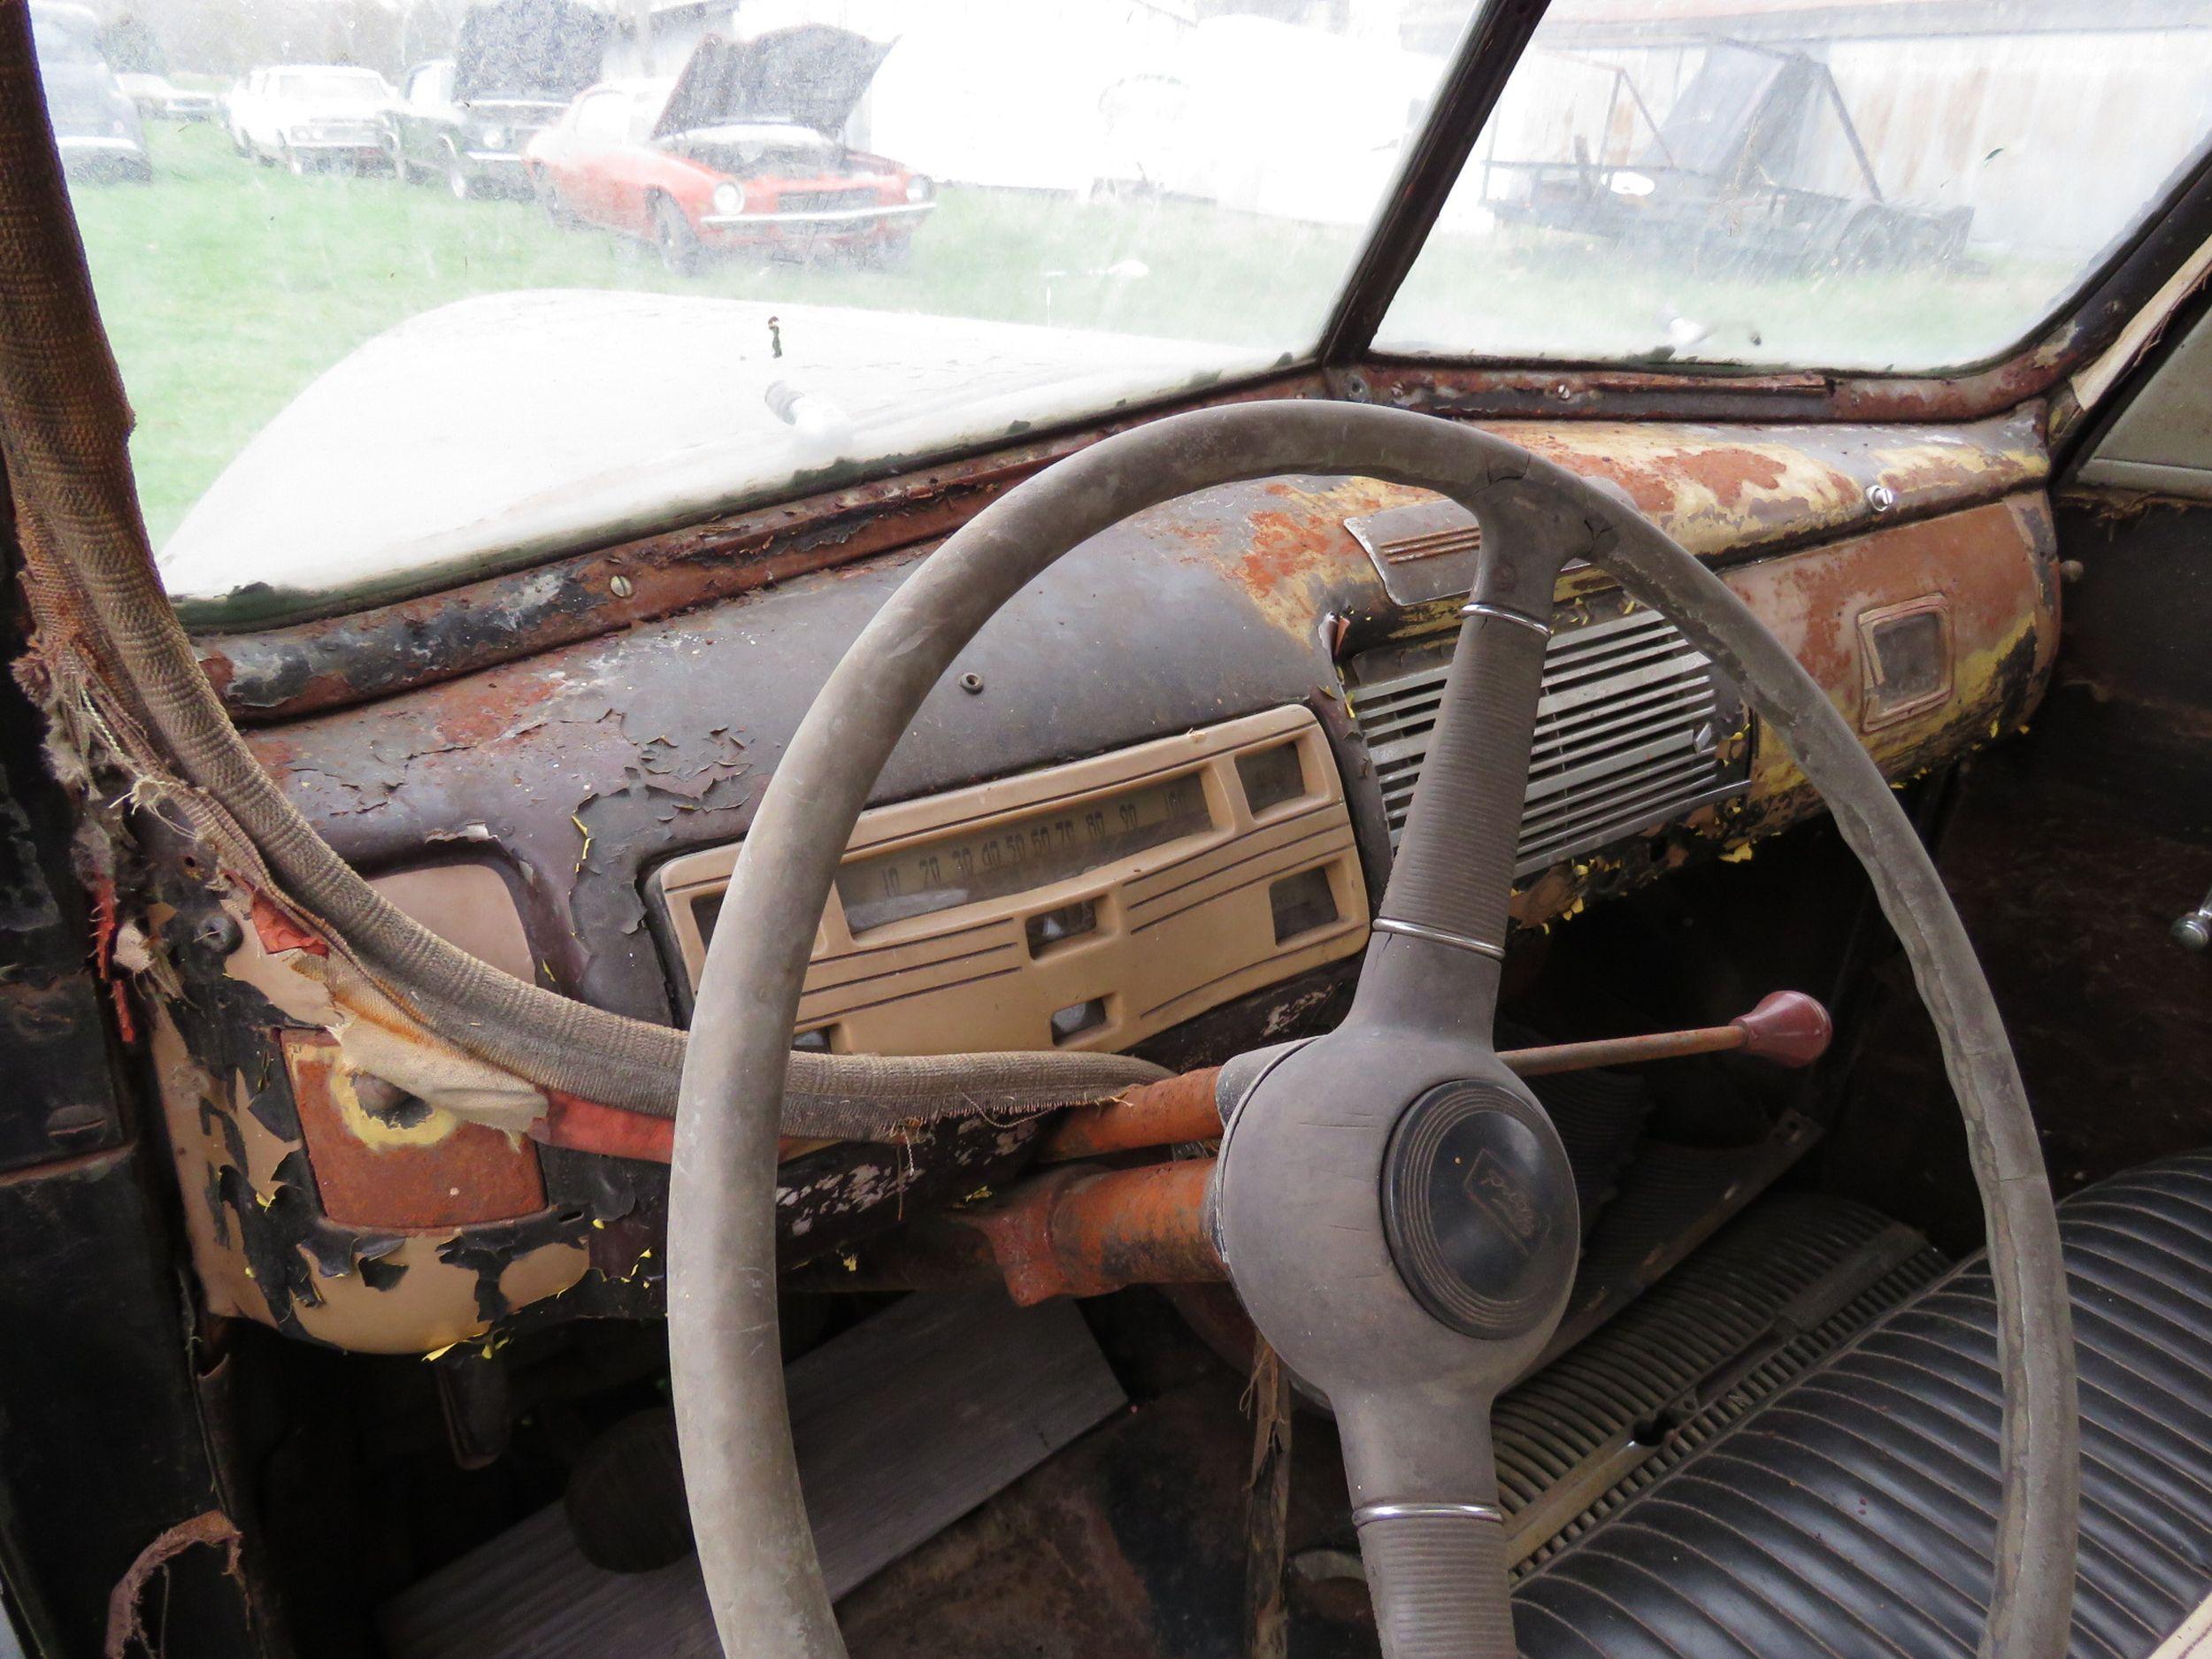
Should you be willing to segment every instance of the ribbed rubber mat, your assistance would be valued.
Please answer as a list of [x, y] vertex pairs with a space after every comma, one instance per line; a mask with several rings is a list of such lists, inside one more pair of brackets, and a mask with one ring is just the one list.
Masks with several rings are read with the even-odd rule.
[[1606, 1325], [1498, 1401], [1493, 1420], [1501, 1492], [1517, 1573], [1534, 1567], [1761, 1400], [1945, 1269], [1948, 1263], [1923, 1237], [1867, 1207], [1821, 1195], [1789, 1194], [1763, 1198]]
[[[1969, 1659], [1985, 1641], [1987, 1609], [2000, 1576], [2004, 1374], [1990, 1269], [1978, 1259], [1914, 1295], [1694, 1452], [1584, 1538], [1522, 1579], [1515, 1595], [1518, 1650], [1532, 1659], [1714, 1659], [1714, 1655], [1879, 1655], [1885, 1659]], [[2071, 1659], [2153, 1659], [2212, 1589], [2212, 1154], [2164, 1159], [2078, 1192], [2058, 1206], [2080, 1386], [2080, 1536], [2066, 1650]]]

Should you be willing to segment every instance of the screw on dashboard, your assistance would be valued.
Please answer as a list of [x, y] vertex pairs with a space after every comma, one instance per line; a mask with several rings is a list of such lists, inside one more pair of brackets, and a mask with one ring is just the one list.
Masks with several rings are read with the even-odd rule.
[[110, 1113], [96, 1104], [80, 1102], [64, 1105], [49, 1113], [42, 1126], [48, 1141], [57, 1148], [65, 1150], [85, 1147], [104, 1139], [116, 1125]]

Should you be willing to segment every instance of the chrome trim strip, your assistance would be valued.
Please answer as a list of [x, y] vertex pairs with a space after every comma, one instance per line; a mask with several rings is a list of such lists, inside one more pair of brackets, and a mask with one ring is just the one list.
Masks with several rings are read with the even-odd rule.
[[1503, 947], [1455, 934], [1445, 931], [1385, 918], [1379, 918], [1371, 924], [1371, 931], [1393, 933], [1471, 951], [1502, 962], [1505, 955]]
[[1460, 608], [1458, 614], [1463, 618], [1479, 616], [1514, 623], [1535, 632], [1547, 640], [1553, 636], [1554, 630], [1551, 625], [1506, 608], [1482, 602], [1471, 602]]
[[919, 203], [888, 204], [863, 208], [787, 212], [770, 212], [703, 216], [699, 223], [707, 227], [729, 228], [752, 225], [826, 224], [855, 222], [925, 213], [934, 210], [934, 199]]
[[1355, 1525], [1363, 1526], [1374, 1521], [1442, 1517], [1455, 1517], [1502, 1523], [1505, 1517], [1502, 1509], [1493, 1505], [1433, 1502], [1369, 1504], [1355, 1511]]

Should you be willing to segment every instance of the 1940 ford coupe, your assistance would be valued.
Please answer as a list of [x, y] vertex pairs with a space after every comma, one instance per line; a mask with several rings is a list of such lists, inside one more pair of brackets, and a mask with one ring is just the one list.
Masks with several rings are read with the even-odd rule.
[[[1417, 1659], [2178, 1659], [2212, 1642], [2212, 16], [2173, 3], [1381, 0], [1349, 5], [960, 4], [629, 8], [592, 36], [610, 84], [711, 32], [836, 25], [881, 69], [821, 125], [933, 179], [933, 224], [906, 268], [717, 267], [687, 282], [508, 204], [239, 167], [180, 128], [127, 204], [65, 181], [22, 4], [0, 9], [0, 392], [9, 676], [0, 710], [0, 1652], [75, 1656]], [[1760, 178], [1682, 212], [1638, 168], [1715, 123], [1744, 134]], [[1741, 217], [1817, 199], [1945, 229], [1908, 260]], [[296, 31], [291, 0], [214, 26], [189, 4], [150, 12], [171, 64], [217, 72], [248, 26]], [[801, 110], [810, 88], [761, 72], [747, 108]], [[1596, 217], [1544, 206], [1563, 179], [1608, 197]]]

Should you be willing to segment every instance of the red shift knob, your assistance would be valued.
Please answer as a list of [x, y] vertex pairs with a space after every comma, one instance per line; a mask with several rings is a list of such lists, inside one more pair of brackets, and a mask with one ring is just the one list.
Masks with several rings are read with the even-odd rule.
[[1809, 1064], [1826, 1050], [1833, 1035], [1832, 1021], [1824, 1005], [1810, 996], [1795, 991], [1779, 991], [1767, 995], [1751, 1011], [1731, 1023], [1746, 1034], [1742, 1052], [1760, 1056], [1783, 1066], [1800, 1067]]

